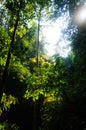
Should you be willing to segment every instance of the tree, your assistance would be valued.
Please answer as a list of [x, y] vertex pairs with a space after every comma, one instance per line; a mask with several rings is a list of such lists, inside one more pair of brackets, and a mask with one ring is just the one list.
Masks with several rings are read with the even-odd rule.
[[[15, 36], [18, 24], [19, 20], [20, 7], [16, 10], [15, 14], [16, 12], [16, 18], [14, 28], [12, 37], [9, 50], [8, 53], [7, 59], [4, 71], [2, 78], [0, 90], [0, 100], [1, 102], [2, 95], [3, 93], [5, 80], [7, 76], [7, 73], [8, 69], [11, 56], [11, 49], [14, 43]], [[8, 2], [7, 5], [8, 9], [11, 10], [9, 8], [10, 2]], [[22, 4], [20, 3], [19, 3], [20, 5]], [[11, 4], [12, 4], [12, 3], [11, 2]], [[17, 4], [18, 4], [18, 3], [17, 2]]]
[[[72, 55], [65, 59], [57, 55], [53, 56], [53, 60], [50, 60], [48, 56], [41, 50], [43, 49], [39, 50], [39, 46], [43, 47], [44, 42], [38, 41], [39, 39], [40, 23], [42, 19], [43, 11], [46, 10], [49, 1], [44, 0], [40, 2], [39, 0], [24, 1], [18, 0], [14, 1], [12, 0], [5, 1], [5, 2], [6, 6], [5, 6], [4, 10], [0, 9], [0, 11], [5, 12], [5, 16], [1, 16], [0, 23], [1, 23], [0, 30], [1, 35], [0, 39], [2, 43], [0, 46], [0, 68], [1, 72], [0, 75], [0, 81], [3, 74], [3, 70], [5, 72], [3, 77], [7, 79], [1, 80], [4, 82], [5, 80], [5, 85], [3, 97], [1, 91], [2, 102], [1, 100], [1, 105], [3, 105], [3, 109], [0, 109], [0, 114], [2, 113], [1, 117], [3, 122], [0, 127], [4, 129], [17, 129], [17, 124], [22, 129], [26, 128], [26, 125], [30, 129], [39, 130], [37, 129], [54, 130], [62, 130], [81, 129], [81, 130], [85, 128], [86, 118], [85, 112], [86, 108], [86, 91], [85, 93], [86, 87], [86, 77], [85, 70], [86, 72], [85, 64], [86, 54], [85, 49], [86, 45], [85, 44], [86, 40], [85, 35], [86, 30], [78, 27], [76, 31], [75, 25], [74, 28], [70, 29], [70, 26], [67, 30], [67, 36], [71, 30], [75, 29], [70, 33], [74, 35], [71, 37], [72, 45], [71, 43], [72, 51]], [[66, 1], [62, 0], [60, 1], [55, 1], [55, 12], [59, 8], [58, 13], [63, 10], [62, 14], [63, 13], [70, 8], [69, 6], [71, 3], [71, 9], [75, 8], [78, 1], [73, 3], [72, 1]], [[11, 127], [10, 123], [13, 126], [13, 119], [16, 124], [12, 127]], [[36, 39], [38, 44], [36, 49]], [[7, 59], [7, 63], [5, 67], [6, 58]], [[18, 104], [12, 105], [16, 103], [18, 100]], [[7, 111], [9, 108], [9, 112]], [[37, 57], [37, 62], [36, 60]], [[10, 120], [9, 118], [10, 115]], [[0, 122], [1, 124], [1, 119]], [[22, 124], [23, 121], [23, 126]], [[40, 42], [40, 46], [39, 43]]]
[[[31, 10], [30, 9], [31, 7], [33, 14], [31, 13], [30, 14], [29, 19], [33, 16], [35, 15], [32, 15], [35, 13], [35, 5], [39, 4], [40, 6], [44, 6], [46, 3], [46, 1], [41, 3], [38, 1], [33, 1], [35, 2], [31, 1], [30, 0], [29, 4], [28, 1], [26, 1], [22, 0], [24, 1], [18, 0], [15, 1], [8, 1], [6, 2], [6, 6], [7, 10], [10, 15], [10, 24], [9, 28], [11, 29], [12, 27], [13, 32], [11, 33], [13, 33], [11, 38], [10, 47], [8, 53], [5, 67], [4, 72], [2, 77], [1, 88], [0, 86], [1, 91], [0, 92], [1, 92], [0, 97], [1, 95], [0, 99], [1, 101], [1, 99], [5, 85], [4, 85], [6, 77], [7, 77], [7, 73], [11, 57], [11, 52], [13, 48], [13, 46], [15, 39], [15, 35], [18, 27], [18, 23], [22, 20], [19, 19], [23, 19], [21, 17], [23, 14], [23, 10], [25, 13], [25, 9]], [[25, 22], [24, 19], [23, 22]], [[28, 3], [28, 5], [26, 4]], [[26, 14], [27, 16], [27, 13]]]

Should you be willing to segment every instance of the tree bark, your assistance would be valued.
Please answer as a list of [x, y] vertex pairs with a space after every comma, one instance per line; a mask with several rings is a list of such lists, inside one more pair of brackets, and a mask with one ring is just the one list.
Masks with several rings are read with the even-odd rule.
[[8, 53], [5, 67], [2, 77], [2, 79], [0, 87], [0, 103], [1, 101], [2, 97], [5, 87], [5, 83], [7, 76], [9, 66], [11, 57], [11, 50], [13, 49], [14, 39], [15, 41], [15, 36], [18, 24], [19, 18], [19, 13], [16, 19], [16, 23], [15, 24], [13, 33], [11, 41], [10, 46]]
[[36, 60], [37, 68], [39, 68], [39, 39], [40, 27], [40, 17], [38, 20], [38, 24], [37, 37], [37, 55]]

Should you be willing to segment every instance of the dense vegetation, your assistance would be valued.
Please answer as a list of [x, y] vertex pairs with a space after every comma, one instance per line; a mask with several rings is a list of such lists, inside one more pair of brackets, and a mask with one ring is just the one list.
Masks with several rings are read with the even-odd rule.
[[[4, 1], [6, 0], [1, 0], [0, 3], [0, 130], [61, 130], [85, 130], [86, 128], [86, 67], [86, 28], [84, 27], [77, 26], [72, 23], [72, 18], [74, 11], [80, 3], [80, 0], [74, 0], [73, 2], [70, 0], [52, 0], [54, 1], [46, 0], [10, 0]], [[39, 39], [39, 34], [41, 30], [40, 27], [40, 23], [43, 17], [49, 20], [55, 20], [62, 12], [64, 15], [67, 10], [70, 14], [70, 20], [68, 28], [65, 32], [71, 42], [71, 54], [67, 58], [63, 58], [57, 54], [52, 57], [47, 56], [46, 51], [44, 47], [45, 43], [43, 35], [40, 41]]]

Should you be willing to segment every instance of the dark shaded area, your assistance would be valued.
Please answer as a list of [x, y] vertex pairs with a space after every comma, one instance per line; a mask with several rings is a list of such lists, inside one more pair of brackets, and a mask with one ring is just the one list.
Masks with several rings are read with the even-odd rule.
[[33, 120], [32, 122], [33, 118], [32, 116], [33, 114], [33, 109], [32, 98], [31, 100], [25, 101], [24, 102], [20, 104], [16, 104], [15, 106], [12, 106], [9, 112], [3, 112], [2, 116], [1, 117], [0, 121], [3, 122], [7, 120], [8, 123], [13, 123], [18, 125], [20, 129], [21, 130], [25, 129], [26, 130], [27, 130], [27, 128], [33, 129], [32, 128], [33, 125], [32, 124]]
[[[79, 96], [75, 97], [75, 100], [68, 102], [63, 103], [62, 105], [55, 102], [55, 104], [51, 103], [46, 103], [44, 106], [43, 103], [44, 98], [41, 95], [41, 98], [35, 102], [34, 103], [31, 97], [29, 100], [27, 100], [23, 99], [22, 102], [23, 103], [17, 104], [14, 106], [12, 106], [9, 112], [3, 112], [2, 116], [0, 118], [0, 123], [7, 121], [8, 123], [12, 123], [17, 125], [19, 128], [19, 130], [28, 130], [26, 129], [34, 130], [34, 126], [35, 126], [35, 130], [43, 129], [44, 130], [78, 130], [84, 130], [86, 127], [86, 97], [82, 97], [81, 100]], [[49, 116], [51, 117], [49, 120]], [[45, 117], [45, 118], [42, 117], [46, 116]], [[51, 109], [50, 107], [51, 105]]]
[[11, 108], [8, 112], [6, 111], [5, 110], [0, 118], [0, 123], [3, 123], [5, 120], [7, 123], [16, 124], [19, 128], [19, 130], [28, 130], [26, 129], [34, 130], [34, 125], [35, 127], [35, 129], [38, 130], [41, 125], [41, 120], [40, 111], [43, 104], [43, 98], [40, 98], [40, 96], [38, 100], [34, 102], [31, 97], [30, 99], [29, 97], [29, 100], [22, 99], [22, 102], [18, 104], [11, 106]]
[[56, 129], [61, 130], [84, 130], [86, 127], [86, 97], [81, 99], [76, 99], [75, 97], [75, 101], [74, 101], [67, 103], [63, 103], [61, 107], [60, 105], [60, 109], [59, 107], [56, 107], [52, 117], [52, 120], [50, 121], [49, 130], [58, 130]]
[[13, 77], [13, 74], [9, 74], [7, 78], [6, 83], [5, 83], [7, 87], [6, 87], [4, 91], [7, 95], [11, 95], [10, 94], [18, 98], [19, 102], [20, 101], [25, 92], [25, 91], [27, 87], [25, 86], [27, 85], [19, 81], [20, 80], [16, 77], [17, 78]]

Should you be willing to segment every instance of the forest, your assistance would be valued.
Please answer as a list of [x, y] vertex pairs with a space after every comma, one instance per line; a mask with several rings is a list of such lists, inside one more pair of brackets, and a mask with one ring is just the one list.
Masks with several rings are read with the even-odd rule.
[[[75, 16], [74, 14], [79, 7], [85, 6], [85, 0], [0, 0], [0, 130], [86, 130], [86, 60], [86, 19], [82, 20], [79, 16], [74, 20]], [[41, 23], [45, 18], [45, 21], [54, 21], [60, 17], [58, 16], [65, 15], [66, 12], [69, 12], [69, 16], [70, 18], [67, 29], [64, 30], [65, 39], [67, 39], [71, 42], [70, 46], [71, 50], [70, 54], [66, 57], [63, 57], [56, 53], [55, 55], [51, 56], [47, 55], [47, 51], [45, 48], [45, 44], [47, 44], [45, 38], [42, 33]], [[39, 35], [41, 31], [41, 36]], [[60, 38], [63, 39], [63, 37]]]

